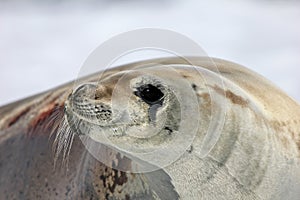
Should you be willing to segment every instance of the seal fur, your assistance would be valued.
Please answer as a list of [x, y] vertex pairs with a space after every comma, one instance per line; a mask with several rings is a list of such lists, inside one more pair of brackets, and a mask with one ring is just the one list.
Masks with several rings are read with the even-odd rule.
[[[259, 75], [245, 68], [233, 63], [218, 59], [213, 59], [225, 81], [225, 87], [216, 84], [207, 86], [219, 96], [222, 101], [226, 101], [228, 106], [224, 129], [218, 142], [206, 158], [199, 158], [199, 145], [204, 136], [199, 134], [189, 150], [176, 162], [159, 171], [160, 175], [154, 172], [137, 176], [116, 171], [104, 166], [92, 159], [75, 138], [70, 154], [69, 170], [72, 174], [68, 182], [63, 175], [49, 175], [49, 171], [53, 166], [47, 148], [47, 136], [50, 132], [49, 127], [49, 120], [53, 114], [61, 119], [64, 105], [72, 89], [70, 84], [1, 108], [0, 111], [2, 118], [0, 122], [1, 148], [1, 177], [7, 177], [0, 182], [1, 193], [3, 197], [29, 197], [36, 198], [57, 195], [63, 198], [64, 194], [77, 198], [92, 197], [96, 199], [137, 199], [142, 197], [150, 199], [279, 199], [287, 198], [296, 200], [299, 195], [299, 135], [300, 109], [298, 104], [270, 82]], [[178, 70], [184, 79], [189, 81], [191, 86], [196, 93], [200, 102], [201, 118], [201, 125], [199, 133], [205, 132], [211, 114], [209, 109], [212, 104], [210, 96], [201, 83], [195, 81], [193, 75], [186, 69]], [[115, 73], [133, 68], [154, 61], [147, 61], [140, 63], [135, 63], [110, 70], [103, 74], [103, 79]], [[191, 58], [197, 65], [217, 73], [208, 58]], [[188, 64], [184, 60], [176, 58], [154, 60], [164, 65], [175, 64]], [[86, 78], [86, 82], [91, 82], [97, 80], [97, 74]], [[49, 186], [69, 189], [53, 192], [53, 188], [47, 192]], [[8, 154], [6, 149], [12, 149], [19, 154]], [[126, 162], [115, 153], [113, 157], [117, 160]], [[155, 187], [158, 183], [166, 186], [162, 188]], [[43, 180], [28, 178], [42, 176]], [[77, 175], [81, 172], [89, 172], [81, 176]], [[56, 127], [57, 123], [52, 122], [51, 127]], [[127, 192], [116, 193], [116, 189]], [[37, 152], [44, 154], [38, 158]], [[95, 167], [99, 170], [87, 170]], [[16, 190], [20, 191], [16, 194], [11, 192]], [[61, 114], [55, 115], [55, 110]], [[161, 177], [157, 183], [156, 177]], [[47, 184], [45, 188], [38, 187]], [[20, 174], [16, 178], [13, 174]], [[24, 166], [18, 168], [12, 166]], [[30, 188], [26, 187], [30, 182]]]

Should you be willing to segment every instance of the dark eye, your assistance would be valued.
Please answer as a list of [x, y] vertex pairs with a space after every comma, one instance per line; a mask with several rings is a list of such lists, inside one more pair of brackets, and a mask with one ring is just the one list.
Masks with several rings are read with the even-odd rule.
[[138, 91], [134, 92], [136, 93], [134, 94], [138, 96], [147, 103], [151, 105], [155, 104], [160, 102], [164, 95], [159, 88], [156, 87], [151, 84], [146, 84], [148, 85], [144, 85], [138, 88]]

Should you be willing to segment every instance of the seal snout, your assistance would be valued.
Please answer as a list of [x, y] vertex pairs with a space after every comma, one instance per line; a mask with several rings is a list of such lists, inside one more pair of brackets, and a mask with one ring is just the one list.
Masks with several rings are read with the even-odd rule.
[[90, 121], [95, 121], [99, 122], [106, 121], [110, 121], [112, 117], [111, 115], [110, 96], [109, 98], [110, 89], [104, 86], [100, 85], [96, 85], [92, 83], [87, 83], [89, 84], [84, 84], [79, 86], [78, 88], [74, 90], [73, 94], [69, 97], [70, 104], [72, 108], [73, 112], [82, 117], [89, 120]]
[[103, 85], [96, 85], [92, 83], [88, 83], [90, 84], [84, 84], [80, 85], [77, 89], [75, 89], [72, 95], [73, 99], [77, 101], [110, 101], [112, 96], [113, 88]]
[[74, 90], [71, 96], [71, 97], [73, 100], [74, 101], [80, 102], [83, 101], [87, 101], [89, 99], [93, 98], [93, 96], [95, 96], [96, 85], [95, 85], [91, 83], [89, 84], [83, 84], [77, 87], [78, 88]]

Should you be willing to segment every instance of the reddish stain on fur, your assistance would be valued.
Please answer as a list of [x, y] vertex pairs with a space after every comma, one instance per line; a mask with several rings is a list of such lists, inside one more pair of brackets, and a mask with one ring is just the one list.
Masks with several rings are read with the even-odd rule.
[[226, 98], [230, 100], [233, 104], [236, 104], [241, 106], [244, 107], [248, 106], [249, 102], [245, 99], [244, 98], [233, 93], [232, 91], [228, 90], [225, 91], [221, 88], [215, 85], [216, 86], [211, 86], [218, 94], [225, 95]]
[[18, 114], [17, 115], [17, 116], [11, 119], [8, 123], [7, 128], [12, 126], [24, 116], [30, 111], [30, 107], [28, 107], [23, 110]]

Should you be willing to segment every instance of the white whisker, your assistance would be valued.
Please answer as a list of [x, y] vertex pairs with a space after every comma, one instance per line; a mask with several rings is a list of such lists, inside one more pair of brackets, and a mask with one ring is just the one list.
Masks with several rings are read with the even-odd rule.
[[62, 153], [62, 164], [64, 165], [68, 165], [68, 160], [70, 152], [74, 138], [74, 134], [75, 134], [71, 129], [67, 121], [64, 117], [59, 126], [57, 130], [57, 133], [55, 139], [53, 143], [54, 159], [54, 166], [56, 166], [57, 161], [61, 153]]

